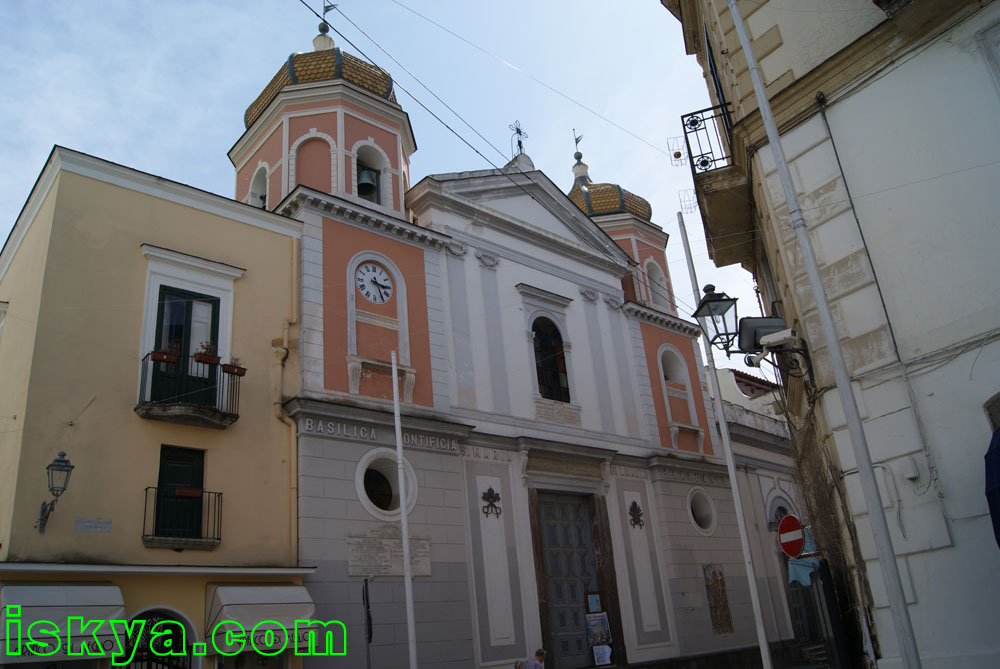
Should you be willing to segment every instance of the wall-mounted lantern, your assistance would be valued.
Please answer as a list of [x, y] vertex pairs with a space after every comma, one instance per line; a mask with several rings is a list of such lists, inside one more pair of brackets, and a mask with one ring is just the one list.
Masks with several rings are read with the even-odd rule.
[[[693, 313], [709, 342], [730, 356], [736, 343], [735, 350], [748, 354], [744, 362], [749, 366], [759, 367], [762, 361], [767, 361], [787, 375], [796, 378], [809, 377], [810, 384], [815, 387], [811, 360], [805, 343], [799, 339], [794, 330], [787, 328], [781, 317], [745, 317], [737, 320], [736, 298], [731, 298], [724, 293], [715, 293], [715, 286], [709, 284], [704, 287], [704, 295]], [[773, 361], [767, 358], [769, 353], [775, 354]]]
[[66, 491], [74, 465], [65, 457], [67, 453], [60, 451], [57, 456], [47, 467], [48, 488], [53, 496], [52, 500], [41, 504], [40, 517], [37, 524], [40, 533], [44, 533], [46, 523], [49, 516], [53, 510], [60, 495]]

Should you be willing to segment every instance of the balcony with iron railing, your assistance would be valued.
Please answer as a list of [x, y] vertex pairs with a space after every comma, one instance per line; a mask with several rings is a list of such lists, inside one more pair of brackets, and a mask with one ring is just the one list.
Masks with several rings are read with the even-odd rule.
[[146, 487], [145, 496], [142, 541], [146, 547], [155, 548], [190, 549], [211, 550], [221, 542], [222, 516], [222, 493], [205, 491], [199, 488], [175, 486]]
[[739, 262], [746, 264], [752, 260], [752, 197], [744, 158], [734, 147], [730, 106], [728, 103], [683, 115], [681, 119], [690, 166], [705, 229], [710, 257], [719, 267]]
[[134, 411], [142, 418], [223, 430], [239, 418], [240, 381], [247, 370], [234, 361], [230, 364], [219, 364], [219, 358], [199, 353], [192, 356], [183, 356], [156, 350], [142, 357], [139, 396]]

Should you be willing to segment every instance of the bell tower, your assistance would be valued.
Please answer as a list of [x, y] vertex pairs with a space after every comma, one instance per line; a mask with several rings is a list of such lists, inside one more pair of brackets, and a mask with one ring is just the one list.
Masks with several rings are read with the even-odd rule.
[[313, 42], [313, 52], [291, 54], [245, 112], [246, 131], [228, 153], [236, 171], [236, 199], [256, 207], [272, 209], [297, 186], [303, 186], [403, 218], [403, 194], [409, 187], [409, 156], [417, 149], [408, 117], [396, 101], [391, 77], [385, 71], [338, 48], [329, 34], [329, 25], [323, 21]]
[[616, 184], [591, 182], [588, 165], [582, 162], [582, 153], [578, 151], [574, 155], [576, 162], [573, 166], [574, 184], [567, 195], [575, 205], [609, 235], [629, 256], [634, 264], [632, 274], [622, 279], [623, 289], [627, 300], [639, 302], [676, 316], [677, 312], [665, 255], [665, 248], [668, 236], [660, 227], [652, 222], [652, 210], [648, 201]]

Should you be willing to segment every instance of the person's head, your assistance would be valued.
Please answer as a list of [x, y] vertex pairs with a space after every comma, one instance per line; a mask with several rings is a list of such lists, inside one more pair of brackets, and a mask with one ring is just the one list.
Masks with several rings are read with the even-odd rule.
[[543, 649], [538, 649], [535, 653], [535, 658], [539, 660], [540, 661], [544, 660], [546, 656], [546, 651]]

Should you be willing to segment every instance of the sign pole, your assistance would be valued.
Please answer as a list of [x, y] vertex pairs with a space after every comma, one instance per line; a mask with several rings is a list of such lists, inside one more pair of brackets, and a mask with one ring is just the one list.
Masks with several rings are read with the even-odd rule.
[[403, 445], [399, 404], [397, 356], [395, 349], [391, 353], [392, 373], [393, 403], [396, 447], [400, 518], [401, 526], [405, 597], [406, 607], [409, 657], [409, 669], [417, 669], [417, 662], [414, 609], [412, 585], [412, 567], [410, 559], [410, 552], [407, 505], [406, 480], [406, 474], [404, 464]]

